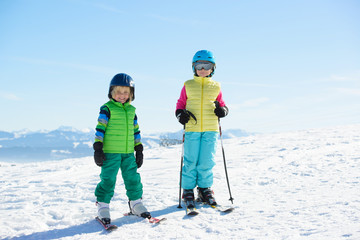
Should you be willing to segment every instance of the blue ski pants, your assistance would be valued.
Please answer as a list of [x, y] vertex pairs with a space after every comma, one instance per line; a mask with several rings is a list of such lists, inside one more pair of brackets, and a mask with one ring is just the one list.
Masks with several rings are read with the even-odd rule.
[[197, 186], [201, 188], [207, 188], [212, 186], [213, 182], [213, 174], [212, 169], [215, 165], [215, 158], [216, 148], [218, 136], [218, 132], [208, 131], [210, 132], [186, 132], [184, 142], [184, 163], [182, 171], [182, 189], [192, 189]]

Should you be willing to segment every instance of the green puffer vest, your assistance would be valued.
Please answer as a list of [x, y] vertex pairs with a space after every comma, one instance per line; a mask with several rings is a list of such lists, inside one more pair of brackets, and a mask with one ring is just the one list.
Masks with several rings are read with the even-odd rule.
[[109, 108], [110, 114], [110, 118], [107, 126], [106, 131], [103, 142], [103, 151], [106, 153], [134, 153], [134, 124], [135, 110], [136, 108], [129, 103], [123, 104], [112, 100], [104, 104]]

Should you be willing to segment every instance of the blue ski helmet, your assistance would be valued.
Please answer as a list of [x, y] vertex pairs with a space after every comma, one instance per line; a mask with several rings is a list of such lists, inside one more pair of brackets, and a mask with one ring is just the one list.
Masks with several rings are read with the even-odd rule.
[[195, 69], [194, 67], [196, 62], [199, 61], [206, 61], [210, 62], [214, 64], [214, 68], [211, 70], [213, 70], [211, 74], [210, 73], [210, 77], [212, 77], [215, 71], [216, 65], [215, 59], [213, 53], [211, 51], [205, 50], [201, 50], [197, 52], [196, 52], [193, 58], [192, 63], [192, 68], [195, 75], [196, 73]]
[[135, 98], [135, 85], [133, 79], [128, 75], [124, 73], [118, 73], [120, 74], [116, 74], [112, 79], [110, 83], [108, 95], [109, 98], [112, 98], [111, 93], [111, 92], [115, 85], [116, 86], [125, 86], [130, 87], [130, 89], [132, 96], [131, 100], [132, 102]]

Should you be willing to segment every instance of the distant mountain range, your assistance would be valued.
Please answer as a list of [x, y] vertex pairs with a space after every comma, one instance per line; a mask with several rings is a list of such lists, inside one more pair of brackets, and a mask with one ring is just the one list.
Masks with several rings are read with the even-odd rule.
[[[0, 161], [20, 162], [48, 160], [55, 160], [69, 158], [75, 158], [93, 155], [92, 143], [93, 145], [95, 131], [91, 129], [79, 130], [69, 127], [63, 126], [55, 130], [49, 131], [38, 131], [34, 132], [25, 130], [21, 131], [11, 132], [0, 131]], [[151, 148], [161, 146], [168, 146], [177, 144], [181, 144], [183, 131], [181, 130], [177, 132], [155, 133], [146, 135], [142, 134], [142, 142], [145, 148]], [[239, 129], [223, 130], [223, 139], [247, 136], [251, 134]]]

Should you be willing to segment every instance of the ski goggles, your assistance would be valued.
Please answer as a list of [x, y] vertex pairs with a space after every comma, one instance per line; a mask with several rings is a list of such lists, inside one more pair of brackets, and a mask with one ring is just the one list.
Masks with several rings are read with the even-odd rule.
[[197, 62], [194, 64], [194, 68], [197, 70], [206, 69], [204, 70], [209, 70], [213, 68], [214, 66], [214, 64], [210, 62]]

